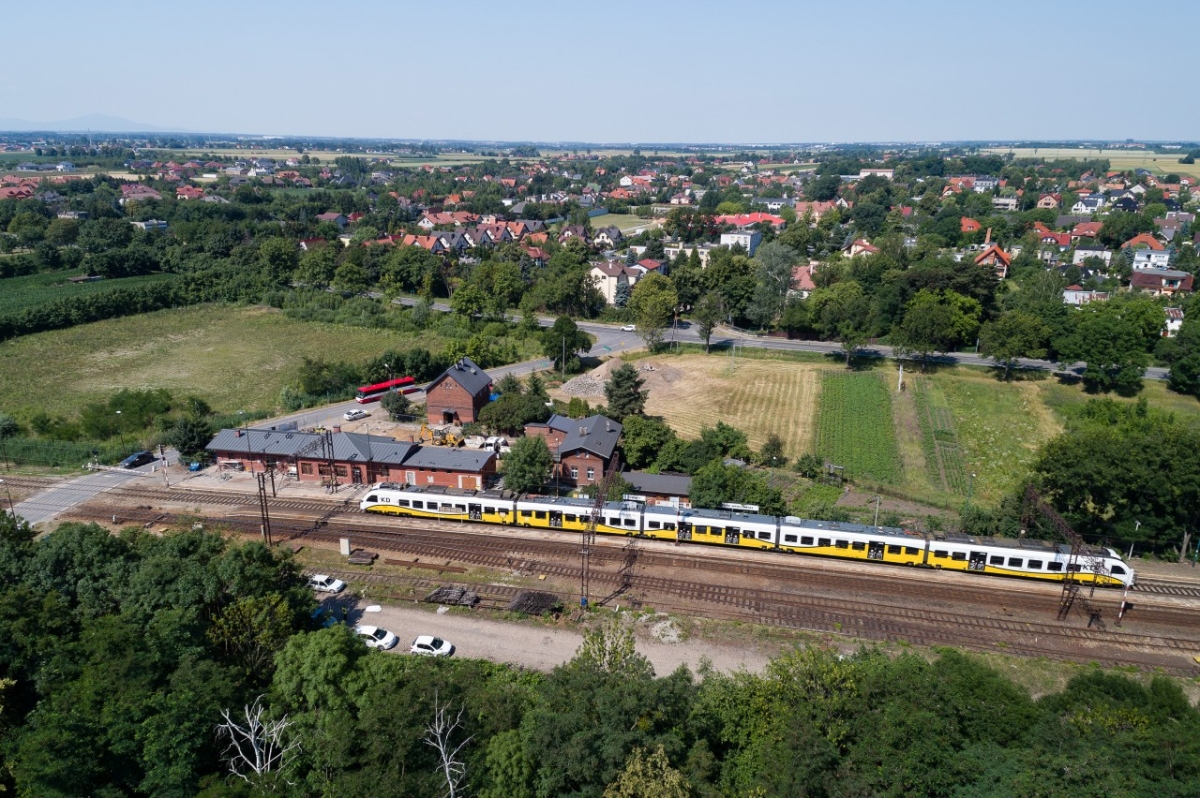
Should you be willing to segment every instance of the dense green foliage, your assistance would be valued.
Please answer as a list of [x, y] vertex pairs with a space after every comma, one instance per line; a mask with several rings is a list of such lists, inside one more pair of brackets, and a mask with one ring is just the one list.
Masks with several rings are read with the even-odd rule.
[[898, 480], [901, 466], [892, 419], [890, 394], [880, 375], [870, 373], [860, 374], [825, 371], [822, 375], [821, 394], [817, 417], [816, 451], [827, 461], [845, 468], [847, 477], [863, 476], [885, 482]]

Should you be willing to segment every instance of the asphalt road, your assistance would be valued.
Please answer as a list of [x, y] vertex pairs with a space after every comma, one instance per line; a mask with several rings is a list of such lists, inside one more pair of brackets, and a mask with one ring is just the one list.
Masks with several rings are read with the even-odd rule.
[[[842, 348], [835, 342], [790, 340], [757, 336], [727, 327], [719, 327], [710, 340], [711, 347], [732, 348], [734, 357], [738, 348], [746, 347], [761, 349], [842, 355]], [[595, 342], [587, 354], [592, 357], [614, 356], [629, 351], [644, 348], [644, 343], [637, 333], [624, 332], [616, 325], [587, 322], [578, 322], [580, 328], [593, 335]], [[256, 423], [253, 428], [266, 429], [294, 421], [300, 428], [336, 425], [347, 410], [361, 406], [352, 400]], [[1022, 359], [1018, 361], [1020, 369], [1078, 376], [1082, 374], [1085, 363], [1067, 365], [1044, 360]], [[496, 382], [509, 373], [520, 377], [551, 367], [551, 360], [539, 359], [487, 370]], [[935, 364], [992, 367], [996, 364], [989, 358], [970, 353], [949, 353], [930, 357], [929, 362]], [[704, 343], [694, 325], [685, 324], [667, 331], [666, 341], [701, 345]], [[884, 359], [896, 357], [894, 348], [886, 345], [869, 345], [859, 349], [855, 356]], [[1145, 371], [1145, 378], [1155, 380], [1167, 380], [1168, 369], [1152, 366]], [[414, 306], [419, 299], [401, 296], [392, 301], [398, 304]], [[542, 316], [538, 320], [540, 327], [551, 327], [555, 317]], [[433, 303], [433, 310], [450, 313], [450, 307], [444, 303]], [[417, 405], [425, 400], [422, 392], [411, 396]]]
[[[161, 461], [156, 460], [135, 469], [108, 469], [87, 474], [33, 495], [15, 506], [15, 513], [32, 525], [49, 520], [79, 504], [89, 501], [98, 495], [139, 479], [162, 481]], [[167, 450], [168, 462], [178, 462], [178, 451]]]

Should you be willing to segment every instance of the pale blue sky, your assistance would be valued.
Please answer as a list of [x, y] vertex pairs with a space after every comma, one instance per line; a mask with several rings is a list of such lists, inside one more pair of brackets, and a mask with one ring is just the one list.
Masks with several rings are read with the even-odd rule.
[[518, 140], [754, 142], [1102, 138], [1166, 139], [1200, 138], [1195, 51], [1189, 46], [1197, 9], [1181, 0], [1152, 3], [970, 0], [675, 2], [546, 2], [263, 0], [146, 3], [40, 0], [4, 5], [5, 67], [0, 73], [0, 116], [48, 122], [101, 112], [171, 129], [269, 134]]

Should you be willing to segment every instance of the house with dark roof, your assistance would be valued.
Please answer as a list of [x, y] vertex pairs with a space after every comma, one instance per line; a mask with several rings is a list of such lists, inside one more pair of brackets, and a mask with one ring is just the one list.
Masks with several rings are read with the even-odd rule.
[[270, 469], [295, 476], [299, 481], [316, 482], [330, 480], [330, 468], [338, 484], [361, 484], [388, 481], [420, 486], [438, 486], [468, 489], [485, 489], [495, 480], [497, 455], [492, 451], [429, 447], [385, 437], [334, 431], [326, 442], [320, 433], [251, 429], [222, 429], [205, 448], [214, 455], [219, 467], [234, 465], [239, 469], [257, 473]]
[[631, 499], [650, 505], [667, 505], [686, 508], [691, 507], [690, 496], [691, 477], [685, 475], [667, 474], [654, 474], [646, 472], [629, 471], [620, 474], [632, 488]]
[[546, 422], [525, 425], [525, 435], [543, 437], [554, 456], [553, 472], [561, 483], [575, 488], [600, 482], [613, 457], [623, 429], [620, 423], [597, 414], [583, 419], [575, 419], [555, 414]]
[[468, 357], [463, 357], [435, 379], [426, 388], [427, 419], [430, 424], [463, 424], [477, 421], [479, 412], [490, 400], [493, 380], [484, 370]]
[[1163, 269], [1143, 269], [1132, 273], [1130, 285], [1131, 290], [1146, 292], [1156, 296], [1171, 296], [1182, 293], [1191, 293], [1193, 289], [1194, 277], [1190, 273], [1180, 271]]

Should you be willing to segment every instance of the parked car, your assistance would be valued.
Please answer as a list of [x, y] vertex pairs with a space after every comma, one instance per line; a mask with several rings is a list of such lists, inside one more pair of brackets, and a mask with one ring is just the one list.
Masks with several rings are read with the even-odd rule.
[[621, 327], [621, 330], [627, 332], [636, 332], [636, 324], [628, 324]]
[[148, 451], [142, 451], [131, 455], [121, 462], [120, 467], [127, 469], [131, 469], [139, 467], [155, 460], [156, 456], [152, 453]]
[[364, 410], [355, 408], [348, 411], [343, 414], [344, 420], [351, 421], [362, 419], [368, 417], [370, 414]]
[[449, 642], [437, 637], [429, 636], [418, 636], [414, 641], [410, 649], [410, 653], [425, 656], [449, 656], [453, 655], [455, 648]]
[[309, 586], [318, 592], [340, 593], [345, 587], [345, 583], [341, 580], [334, 578], [330, 576], [317, 574], [310, 577], [309, 582]]
[[382, 628], [371, 626], [360, 625], [354, 627], [355, 633], [362, 638], [368, 647], [384, 650], [391, 649], [397, 644], [398, 640], [396, 635]]

